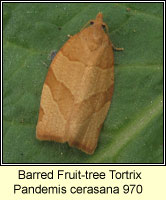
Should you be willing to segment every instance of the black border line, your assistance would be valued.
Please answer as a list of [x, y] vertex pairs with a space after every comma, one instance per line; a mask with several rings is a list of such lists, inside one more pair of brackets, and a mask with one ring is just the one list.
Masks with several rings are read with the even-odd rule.
[[[0, 166], [134, 166], [165, 166], [165, 122], [165, 73], [165, 1], [62, 1], [13, 1], [1, 1], [1, 45], [2, 43], [1, 50], [1, 99], [1, 124], [2, 124], [1, 131], [1, 145], [0, 143], [1, 151], [1, 161]], [[163, 163], [114, 163], [65, 163], [3, 163], [3, 122], [2, 122], [3, 118], [2, 116], [3, 114], [3, 96], [2, 98], [3, 90], [3, 80], [2, 82], [3, 76], [3, 67], [2, 63], [3, 57], [3, 3], [162, 3], [163, 5], [163, 15], [164, 13], [163, 20], [163, 69], [163, 117]]]

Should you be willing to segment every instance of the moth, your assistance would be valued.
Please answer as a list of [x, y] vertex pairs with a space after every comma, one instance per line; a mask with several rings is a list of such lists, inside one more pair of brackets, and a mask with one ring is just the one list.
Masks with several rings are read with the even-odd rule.
[[113, 46], [108, 35], [108, 28], [107, 24], [103, 22], [103, 16], [101, 12], [99, 12], [94, 20], [90, 20], [87, 26], [78, 33], [68, 39], [68, 40], [55, 56], [50, 66], [43, 86], [40, 105], [39, 115], [36, 130], [36, 137], [40, 140], [49, 140], [63, 143], [68, 142], [69, 145], [77, 148], [88, 154], [93, 154], [97, 145], [100, 132], [110, 106], [114, 85], [114, 63]]

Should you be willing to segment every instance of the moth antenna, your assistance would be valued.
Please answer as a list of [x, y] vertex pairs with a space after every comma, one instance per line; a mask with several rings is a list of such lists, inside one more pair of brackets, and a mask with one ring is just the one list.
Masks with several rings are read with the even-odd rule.
[[107, 34], [109, 34], [109, 29], [106, 23], [105, 25]]
[[92, 20], [90, 20], [81, 28], [80, 32], [88, 26]]

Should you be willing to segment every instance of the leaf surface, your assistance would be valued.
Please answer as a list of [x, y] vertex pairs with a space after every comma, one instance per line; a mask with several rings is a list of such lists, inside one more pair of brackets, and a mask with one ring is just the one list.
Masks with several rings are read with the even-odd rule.
[[[3, 9], [4, 14], [3, 19], [3, 77], [3, 162], [6, 163], [163, 163], [163, 3], [50, 3], [3, 3]], [[35, 132], [37, 121], [42, 87], [51, 61], [51, 53], [60, 49], [67, 40], [67, 34], [73, 35], [78, 32], [90, 19], [94, 19], [96, 15], [100, 10], [104, 16], [104, 21], [108, 24], [110, 37], [115, 46], [125, 48], [124, 52], [115, 52], [115, 88], [111, 106], [100, 135], [98, 146], [94, 154], [90, 156], [78, 150], [67, 145], [54, 142], [38, 141], [35, 136]]]

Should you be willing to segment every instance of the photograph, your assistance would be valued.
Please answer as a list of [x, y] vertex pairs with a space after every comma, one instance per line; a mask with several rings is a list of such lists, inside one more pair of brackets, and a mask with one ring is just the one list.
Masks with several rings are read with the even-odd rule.
[[74, 2], [47, 2], [3, 2], [2, 8], [3, 16], [2, 54], [3, 64], [3, 82], [2, 87], [3, 99], [2, 164], [42, 164], [125, 164], [136, 165], [164, 164], [164, 99], [163, 95], [164, 77], [164, 40], [163, 32], [164, 27], [163, 10], [164, 6], [162, 2], [146, 3], [137, 2], [133, 3], [121, 2], [98, 2]]

